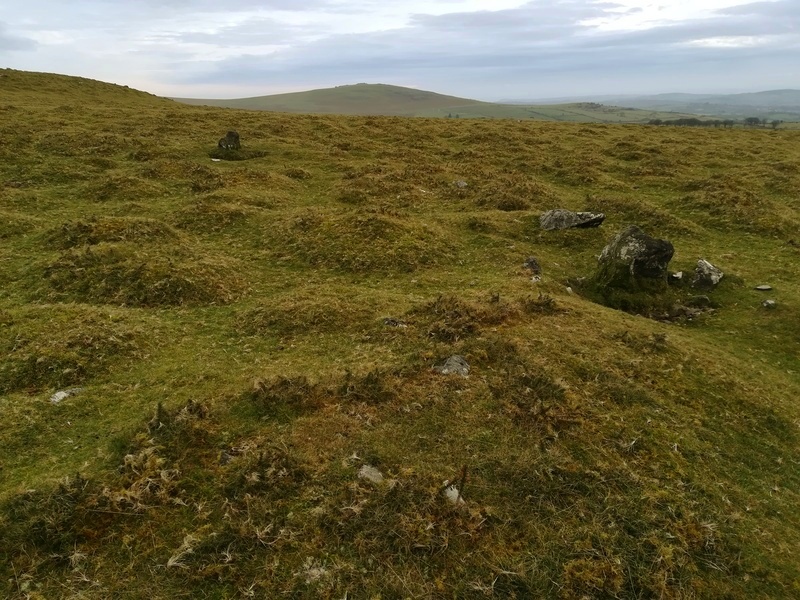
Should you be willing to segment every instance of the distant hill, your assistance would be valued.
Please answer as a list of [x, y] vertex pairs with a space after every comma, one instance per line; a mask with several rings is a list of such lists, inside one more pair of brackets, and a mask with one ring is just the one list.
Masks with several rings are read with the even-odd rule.
[[[780, 119], [788, 121], [800, 121], [800, 90], [784, 89], [750, 93], [728, 94], [700, 94], [670, 93], [641, 96], [602, 96], [574, 98], [561, 98], [556, 101], [572, 102], [593, 100], [600, 102], [645, 110], [683, 112], [699, 115], [740, 118], [754, 116], [771, 119]], [[523, 105], [537, 102], [533, 100], [507, 100], [510, 104]]]
[[696, 115], [604, 105], [588, 102], [561, 104], [527, 105], [492, 103], [462, 98], [409, 88], [382, 84], [362, 84], [300, 92], [229, 100], [173, 98], [179, 102], [196, 105], [293, 113], [301, 113], [422, 117], [485, 118], [528, 119], [554, 121], [621, 123], [643, 123], [655, 118], [668, 119]]
[[308, 91], [229, 100], [174, 98], [178, 101], [189, 104], [295, 113], [343, 114], [356, 115], [416, 116], [427, 113], [471, 108], [489, 103], [404, 87], [381, 84], [368, 84], [362, 83]]

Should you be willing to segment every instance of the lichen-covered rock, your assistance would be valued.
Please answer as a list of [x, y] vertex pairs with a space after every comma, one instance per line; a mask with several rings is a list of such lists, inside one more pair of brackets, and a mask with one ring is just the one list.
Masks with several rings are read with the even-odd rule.
[[598, 286], [622, 289], [634, 292], [641, 291], [658, 291], [665, 288], [667, 284], [668, 265], [674, 253], [674, 246], [668, 241], [651, 237], [637, 226], [631, 226], [618, 234], [614, 238], [603, 250], [599, 259], [599, 266], [595, 279]]
[[575, 212], [564, 209], [554, 209], [543, 213], [540, 217], [540, 227], [544, 230], [560, 230], [572, 228], [585, 228], [598, 227], [604, 220], [606, 216], [602, 213]]
[[724, 275], [723, 272], [708, 261], [704, 259], [700, 259], [697, 264], [694, 277], [692, 283], [692, 287], [709, 289], [710, 288], [716, 287]]

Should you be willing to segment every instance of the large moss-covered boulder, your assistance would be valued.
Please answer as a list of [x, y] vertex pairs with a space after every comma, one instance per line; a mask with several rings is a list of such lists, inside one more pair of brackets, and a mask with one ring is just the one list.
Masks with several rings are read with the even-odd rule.
[[656, 292], [667, 289], [667, 267], [674, 254], [674, 247], [669, 241], [653, 238], [637, 226], [631, 226], [615, 236], [603, 250], [599, 259], [599, 267], [594, 280], [598, 287], [615, 289], [630, 292]]

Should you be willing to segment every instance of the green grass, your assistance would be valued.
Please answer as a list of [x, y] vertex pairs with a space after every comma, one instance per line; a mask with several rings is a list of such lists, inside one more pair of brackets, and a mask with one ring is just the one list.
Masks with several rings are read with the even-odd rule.
[[[298, 115], [187, 106], [98, 82], [2, 69], [0, 164], [0, 596], [11, 598], [792, 598], [800, 593], [799, 431], [800, 359], [800, 133], [787, 130], [707, 130], [561, 122]], [[583, 296], [580, 280], [595, 274], [598, 253], [617, 232], [632, 223], [675, 244], [672, 269], [691, 273], [698, 258], [707, 258], [727, 274], [709, 296], [714, 309], [693, 320], [660, 321], [608, 308]], [[541, 232], [537, 216], [554, 207], [605, 212], [608, 218], [599, 229]], [[243, 148], [237, 157], [214, 156], [216, 142], [229, 128], [240, 132]], [[431, 369], [456, 353], [471, 363], [470, 377], [443, 376]], [[537, 284], [522, 264], [535, 255], [544, 271]], [[358, 476], [365, 464], [383, 473], [382, 484]], [[48, 400], [55, 390], [82, 388], [56, 405]], [[456, 484], [464, 503], [454, 504], [442, 492]], [[778, 300], [774, 311], [760, 307], [766, 297]], [[774, 286], [768, 295], [752, 289], [762, 282]]]

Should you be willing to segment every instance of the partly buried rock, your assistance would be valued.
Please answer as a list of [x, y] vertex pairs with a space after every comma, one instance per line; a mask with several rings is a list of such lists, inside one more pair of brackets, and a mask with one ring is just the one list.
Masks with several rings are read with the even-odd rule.
[[404, 328], [408, 327], [406, 322], [396, 318], [392, 317], [387, 317], [383, 319], [383, 323], [385, 326], [392, 327]]
[[221, 138], [218, 143], [218, 148], [226, 150], [237, 150], [241, 149], [240, 136], [236, 131], [230, 130], [232, 131], [228, 131], [225, 137]]
[[84, 389], [81, 387], [74, 387], [56, 392], [50, 397], [50, 402], [54, 404], [58, 404], [63, 400], [78, 393]]
[[358, 478], [365, 479], [373, 483], [378, 484], [383, 483], [385, 479], [382, 473], [376, 468], [370, 465], [365, 464], [361, 468], [358, 473]]
[[465, 358], [459, 355], [453, 355], [447, 359], [443, 365], [435, 366], [432, 368], [442, 374], [458, 374], [466, 377], [469, 373], [470, 367]]
[[668, 265], [674, 253], [674, 246], [668, 241], [655, 238], [648, 235], [637, 226], [631, 226], [618, 234], [614, 238], [603, 250], [599, 259], [599, 268], [594, 280], [599, 286], [621, 289], [633, 292], [642, 291], [659, 291], [666, 286]]
[[715, 287], [724, 276], [723, 272], [705, 259], [700, 259], [697, 264], [694, 277], [692, 283], [692, 287], [708, 289]]
[[540, 227], [545, 230], [560, 230], [572, 228], [585, 228], [598, 227], [604, 220], [606, 216], [602, 213], [574, 212], [564, 209], [554, 209], [543, 213], [540, 217]]

